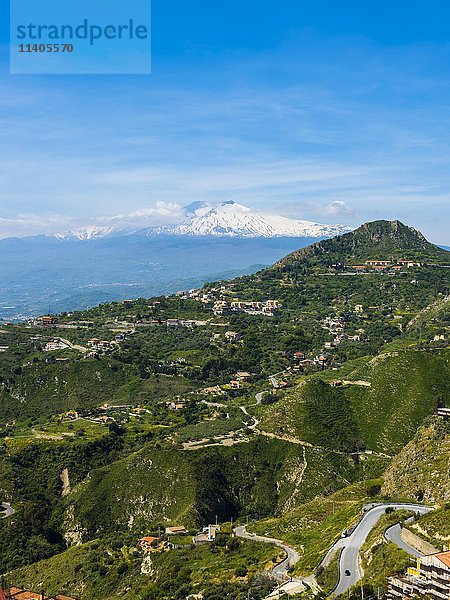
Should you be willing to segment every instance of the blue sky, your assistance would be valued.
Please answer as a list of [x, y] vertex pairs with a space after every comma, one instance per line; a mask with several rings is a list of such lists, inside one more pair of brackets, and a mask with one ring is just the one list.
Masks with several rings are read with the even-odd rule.
[[447, 0], [372, 1], [328, 0], [228, 0], [222, 3], [205, 0], [153, 0], [153, 71], [151, 76], [9, 76], [7, 4], [2, 1], [0, 73], [0, 237], [62, 230], [90, 223], [108, 224], [110, 217], [121, 214], [144, 225], [178, 220], [181, 206], [200, 199], [212, 203], [231, 199], [262, 210], [299, 218], [354, 225], [377, 218], [398, 219], [421, 229], [432, 241], [449, 244], [450, 190], [450, 9]]

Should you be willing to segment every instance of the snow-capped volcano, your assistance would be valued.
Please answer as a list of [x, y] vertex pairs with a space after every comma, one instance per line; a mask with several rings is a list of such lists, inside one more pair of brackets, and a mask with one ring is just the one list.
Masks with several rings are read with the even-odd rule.
[[148, 235], [159, 234], [186, 236], [221, 236], [251, 238], [262, 237], [266, 238], [279, 237], [309, 237], [313, 238], [330, 237], [350, 231], [349, 227], [342, 225], [327, 225], [303, 220], [291, 219], [286, 217], [261, 213], [233, 201], [227, 201], [214, 208], [209, 208], [202, 203], [195, 203], [189, 206], [193, 215], [189, 217], [179, 225], [165, 226], [148, 229]]
[[293, 237], [298, 238], [317, 238], [332, 237], [350, 231], [349, 227], [342, 225], [327, 225], [304, 220], [291, 219], [286, 217], [262, 213], [233, 201], [224, 202], [217, 206], [213, 207], [199, 200], [182, 208], [176, 205], [181, 223], [151, 227], [138, 227], [135, 214], [113, 217], [108, 226], [90, 225], [78, 229], [60, 233], [56, 233], [48, 236], [60, 240], [84, 241], [137, 235], [149, 237], [161, 235], [180, 236], [201, 236], [255, 238]]
[[75, 230], [52, 234], [46, 237], [52, 237], [61, 240], [89, 240], [103, 238], [119, 234], [120, 231], [112, 227], [90, 226], [86, 226]]

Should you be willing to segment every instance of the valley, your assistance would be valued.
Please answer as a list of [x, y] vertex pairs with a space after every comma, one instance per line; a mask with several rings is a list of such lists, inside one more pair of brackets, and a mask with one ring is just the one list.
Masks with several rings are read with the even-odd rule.
[[65, 595], [76, 600], [263, 599], [292, 577], [287, 589], [291, 597], [324, 598], [332, 594], [358, 598], [387, 593], [387, 577], [401, 574], [409, 564], [409, 554], [383, 533], [397, 523], [440, 551], [447, 549], [450, 527], [449, 504], [450, 384], [449, 313], [450, 253], [429, 243], [420, 233], [396, 221], [377, 221], [333, 238], [313, 243], [252, 274], [185, 289], [174, 294], [106, 302], [95, 307], [38, 316], [0, 326], [0, 500], [7, 509], [0, 523], [0, 570], [7, 585]]

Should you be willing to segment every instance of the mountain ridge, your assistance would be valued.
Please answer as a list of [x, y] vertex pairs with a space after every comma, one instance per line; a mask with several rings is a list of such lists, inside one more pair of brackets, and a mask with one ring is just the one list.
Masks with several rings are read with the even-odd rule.
[[450, 253], [428, 241], [422, 233], [412, 227], [408, 226], [397, 220], [392, 221], [379, 220], [365, 223], [356, 229], [352, 231], [327, 240], [323, 240], [293, 252], [276, 263], [272, 268], [282, 268], [303, 260], [314, 259], [319, 260], [324, 257], [340, 259], [345, 258], [350, 260], [361, 259], [403, 259], [432, 258], [438, 260], [450, 260]]
[[331, 225], [319, 223], [260, 212], [233, 201], [226, 201], [216, 206], [210, 206], [204, 202], [198, 201], [183, 207], [184, 220], [177, 224], [146, 227], [141, 228], [128, 226], [121, 219], [120, 227], [91, 225], [74, 230], [46, 235], [61, 241], [68, 240], [76, 240], [85, 241], [115, 237], [132, 236], [150, 237], [165, 235], [169, 236], [212, 237], [264, 238], [281, 237], [317, 238], [330, 237], [352, 230], [346, 225]]
[[304, 220], [292, 219], [282, 216], [265, 214], [255, 211], [233, 201], [227, 201], [205, 212], [204, 205], [180, 225], [149, 229], [149, 234], [183, 235], [196, 236], [201, 235], [214, 236], [247, 237], [328, 237], [348, 231], [349, 227], [342, 225], [327, 225]]

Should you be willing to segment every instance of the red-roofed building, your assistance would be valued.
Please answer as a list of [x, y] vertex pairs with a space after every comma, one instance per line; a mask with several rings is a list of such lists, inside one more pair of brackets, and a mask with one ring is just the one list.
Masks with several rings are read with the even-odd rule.
[[0, 600], [66, 600], [76, 600], [72, 597], [61, 595], [49, 596], [42, 592], [34, 592], [16, 587], [12, 587], [8, 590], [4, 591], [0, 588]]
[[159, 537], [145, 536], [139, 540], [140, 545], [142, 548], [147, 550], [151, 548], [155, 548], [159, 541]]
[[417, 597], [426, 597], [432, 600], [444, 600], [450, 598], [450, 551], [446, 551], [425, 556], [417, 559], [416, 567], [408, 569], [407, 574], [403, 577], [389, 577], [388, 584], [387, 596], [388, 600], [404, 600]]

